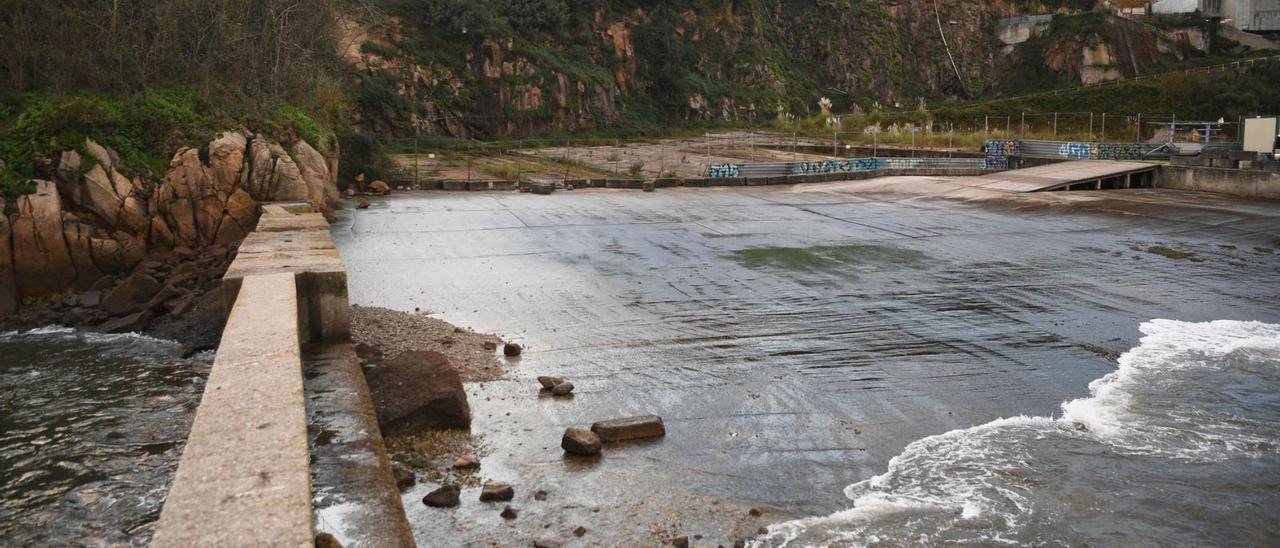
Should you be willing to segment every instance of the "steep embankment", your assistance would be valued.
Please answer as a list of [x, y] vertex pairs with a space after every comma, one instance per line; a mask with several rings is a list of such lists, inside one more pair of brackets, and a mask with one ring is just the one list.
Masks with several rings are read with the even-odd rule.
[[128, 171], [115, 152], [88, 139], [80, 150], [65, 150], [49, 161], [48, 178], [32, 180], [34, 191], [4, 204], [6, 214], [0, 216], [0, 322], [28, 325], [58, 324], [90, 327], [111, 332], [144, 330], [160, 317], [171, 334], [196, 346], [208, 346], [207, 333], [175, 328], [177, 319], [199, 311], [216, 323], [221, 300], [214, 288], [238, 245], [256, 224], [259, 201], [306, 200], [325, 210], [336, 205], [339, 198], [331, 162], [303, 140], [286, 147], [242, 130], [224, 133], [203, 148], [180, 148], [165, 174], [157, 183], [123, 174]]
[[[766, 1], [589, 2], [569, 4], [552, 0], [527, 0], [515, 3], [382, 0], [381, 17], [354, 11], [339, 18], [339, 54], [356, 72], [353, 95], [366, 128], [380, 134], [480, 137], [615, 127], [646, 129], [671, 124], [717, 121], [766, 121], [820, 114], [823, 96], [837, 112], [916, 106], [921, 100], [970, 99], [1073, 83], [1115, 79], [1187, 57], [1189, 49], [1152, 29], [1092, 10], [1096, 2], [968, 2], [956, 0], [901, 0], [893, 3], [852, 0]], [[1039, 13], [1043, 17], [1010, 33], [1005, 17]]]

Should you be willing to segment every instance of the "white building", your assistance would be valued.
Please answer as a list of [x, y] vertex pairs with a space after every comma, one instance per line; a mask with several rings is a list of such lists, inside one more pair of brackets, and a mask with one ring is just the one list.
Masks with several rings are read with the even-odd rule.
[[1200, 10], [1208, 17], [1220, 17], [1226, 22], [1242, 30], [1256, 32], [1280, 31], [1280, 0], [1200, 0]]
[[1171, 14], [1192, 13], [1198, 10], [1207, 17], [1220, 18], [1225, 22], [1241, 30], [1256, 32], [1280, 31], [1280, 0], [1159, 0], [1151, 4], [1151, 12], [1159, 14]]

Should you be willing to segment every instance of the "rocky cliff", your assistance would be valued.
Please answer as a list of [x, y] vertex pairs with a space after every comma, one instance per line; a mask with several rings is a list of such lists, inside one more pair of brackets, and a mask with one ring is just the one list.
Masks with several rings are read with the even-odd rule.
[[324, 156], [303, 140], [286, 147], [244, 131], [224, 133], [203, 148], [182, 148], [175, 154], [164, 176], [156, 183], [124, 174], [130, 172], [115, 152], [88, 139], [80, 149], [63, 151], [57, 159], [48, 159], [47, 179], [32, 180], [35, 190], [14, 200], [0, 217], [0, 319], [30, 325], [54, 323], [94, 327], [108, 331], [139, 331], [161, 315], [181, 316], [200, 306], [206, 293], [215, 287], [236, 247], [257, 223], [259, 201], [307, 201], [324, 211], [337, 206], [339, 198], [332, 171]]
[[[348, 13], [338, 23], [340, 56], [357, 71], [359, 103], [366, 127], [382, 134], [484, 137], [648, 124], [804, 117], [820, 114], [819, 100], [827, 96], [837, 112], [855, 111], [873, 106], [914, 108], [921, 101], [989, 97], [1028, 90], [1026, 71], [1036, 72], [1031, 88], [1117, 78], [1159, 61], [1151, 34], [1140, 25], [1105, 24], [1108, 17], [1090, 1], [972, 2], [957, 0], [897, 0], [890, 2], [838, 0], [766, 1], [584, 2], [565, 9], [549, 27], [537, 28], [510, 6], [485, 8], [486, 0], [458, 4], [449, 14], [425, 14], [405, 6], [447, 4], [445, 0], [410, 3], [389, 1], [384, 18]], [[1034, 23], [1012, 44], [1006, 18], [1037, 13], [1046, 32], [1034, 31]], [[518, 4], [555, 5], [552, 0], [529, 0]]]

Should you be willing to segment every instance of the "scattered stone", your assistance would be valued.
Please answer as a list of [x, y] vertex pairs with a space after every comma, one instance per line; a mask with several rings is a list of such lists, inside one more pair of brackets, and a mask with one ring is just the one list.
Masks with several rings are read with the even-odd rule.
[[421, 500], [426, 506], [438, 508], [451, 508], [460, 505], [460, 487], [455, 485], [446, 485], [430, 493]]
[[601, 421], [592, 425], [591, 430], [602, 440], [608, 442], [631, 440], [665, 436], [665, 427], [661, 417], [650, 415]]
[[102, 291], [87, 291], [80, 294], [78, 300], [79, 306], [87, 307], [85, 309], [90, 309], [102, 303]]
[[574, 389], [574, 385], [570, 382], [566, 381], [556, 385], [554, 387], [552, 390], [553, 395], [560, 396], [566, 396], [571, 394]]
[[145, 329], [150, 322], [154, 317], [152, 313], [148, 311], [143, 311], [131, 315], [106, 321], [97, 327], [98, 330], [107, 333], [138, 333]]
[[507, 520], [513, 520], [517, 518], [518, 514], [516, 510], [512, 507], [508, 505], [504, 509], [500, 515], [503, 518]]
[[483, 485], [480, 497], [480, 502], [502, 502], [511, 501], [514, 497], [514, 490], [512, 486], [505, 483], [491, 482]]
[[514, 357], [522, 355], [523, 350], [522, 345], [515, 343], [505, 343], [503, 348], [503, 352], [505, 356], [510, 357]]
[[554, 388], [555, 386], [564, 382], [564, 380], [556, 377], [546, 376], [540, 376], [536, 378], [541, 385], [543, 389], [549, 390]]
[[391, 469], [398, 488], [402, 490], [412, 486], [416, 480], [416, 474], [407, 466], [399, 462], [391, 461]]
[[759, 527], [757, 530], [757, 535], [767, 535], [769, 530], [765, 527]]
[[392, 436], [417, 433], [427, 430], [445, 428], [470, 428], [471, 414], [460, 376], [444, 355], [437, 352], [408, 352], [364, 371], [383, 434]]
[[535, 548], [559, 548], [563, 545], [558, 541], [550, 539], [539, 539], [532, 542], [534, 547]]
[[759, 508], [752, 508], [749, 510], [749, 514], [754, 517], [758, 517], [762, 515], [763, 511]]
[[137, 273], [128, 277], [118, 286], [102, 296], [101, 305], [104, 311], [112, 315], [123, 315], [141, 310], [144, 303], [146, 303], [162, 289], [161, 284], [147, 273]]
[[534, 499], [538, 501], [546, 501], [548, 494], [545, 490], [540, 490], [534, 493]]
[[741, 540], [734, 542], [734, 548], [745, 548], [746, 544], [746, 542], [742, 540]]
[[492, 351], [496, 350], [497, 346], [497, 343], [493, 341], [485, 341], [481, 344], [485, 350]]
[[332, 534], [325, 532], [321, 532], [316, 535], [314, 543], [315, 548], [342, 548], [342, 544]]
[[689, 538], [686, 536], [682, 536], [676, 538], [672, 540], [672, 545], [678, 548], [688, 548], [689, 544]]
[[369, 191], [378, 194], [386, 195], [391, 193], [391, 187], [386, 183], [380, 180], [376, 180], [368, 184]]
[[381, 349], [376, 346], [363, 343], [358, 343], [354, 348], [356, 355], [361, 359], [367, 361], [379, 361], [383, 356]]
[[644, 181], [642, 184], [642, 188], [643, 192], [654, 192], [656, 188], [656, 183], [653, 181]]
[[480, 467], [480, 462], [475, 455], [464, 455], [456, 460], [453, 464], [453, 469], [464, 470], [475, 469]]
[[588, 531], [585, 527], [579, 525], [573, 532], [574, 536], [580, 537], [584, 536]]
[[562, 439], [562, 449], [567, 453], [580, 456], [591, 456], [596, 455], [600, 452], [602, 445], [600, 438], [593, 432], [585, 429], [577, 428], [567, 428]]
[[369, 209], [371, 206], [370, 202], [366, 200], [361, 200], [357, 205], [357, 209]]

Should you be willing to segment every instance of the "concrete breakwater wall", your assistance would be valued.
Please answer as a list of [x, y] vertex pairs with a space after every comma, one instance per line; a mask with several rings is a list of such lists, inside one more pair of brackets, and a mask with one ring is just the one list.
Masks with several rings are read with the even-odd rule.
[[1249, 198], [1280, 200], [1280, 172], [1245, 169], [1167, 165], [1159, 169], [1156, 179], [1156, 187], [1217, 193]]
[[[893, 176], [932, 176], [945, 177], [976, 176], [998, 171], [973, 168], [885, 168], [863, 171], [765, 177], [666, 178], [646, 180], [640, 179], [563, 179], [556, 182], [578, 189], [597, 188], [620, 189], [643, 189], [646, 182], [652, 182], [656, 188], [746, 186], [783, 185], [831, 182]], [[397, 189], [414, 190], [489, 191], [509, 191], [529, 185], [529, 181], [478, 180], [470, 181], [448, 181], [433, 180], [417, 182], [395, 182]]]
[[[326, 511], [313, 503], [317, 492], [342, 501], [342, 519], [325, 520], [324, 530], [348, 545], [413, 546], [412, 540], [359, 365], [351, 345], [345, 268], [329, 235], [326, 219], [305, 203], [265, 204], [255, 231], [246, 237], [222, 284], [231, 312], [172, 487], [167, 497], [152, 544], [158, 547], [270, 545], [275, 546], [312, 546], [316, 540], [316, 514]], [[336, 443], [310, 436], [308, 425], [323, 421]]]

